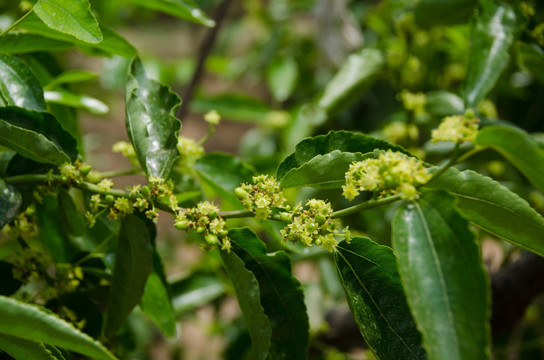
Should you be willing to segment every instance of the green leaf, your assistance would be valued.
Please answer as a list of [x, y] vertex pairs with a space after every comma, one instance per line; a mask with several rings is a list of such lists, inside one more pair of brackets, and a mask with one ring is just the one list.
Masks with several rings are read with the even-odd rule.
[[211, 19], [197, 6], [193, 0], [129, 0], [130, 2], [150, 9], [159, 11], [187, 20], [209, 27], [215, 27], [215, 22]]
[[55, 315], [36, 306], [26, 304], [10, 298], [0, 296], [0, 331], [2, 334], [19, 338], [49, 344], [85, 355], [94, 359], [105, 360], [111, 360], [115, 358], [105, 347], [95, 340], [87, 335], [81, 332], [70, 324]]
[[29, 111], [21, 108], [9, 106], [10, 107], [0, 107], [0, 144], [7, 147], [32, 160], [43, 163], [48, 163], [59, 165], [65, 162], [70, 162], [77, 157], [77, 147], [76, 140], [67, 132], [63, 129], [53, 115], [45, 112]]
[[69, 70], [62, 73], [49, 82], [45, 87], [45, 89], [50, 90], [61, 85], [83, 82], [95, 79], [99, 76], [95, 73], [86, 71], [76, 70]]
[[[460, 171], [454, 168], [450, 168], [443, 174], [429, 183], [426, 187], [445, 190], [457, 198], [456, 206], [464, 217], [479, 227], [495, 235], [538, 254], [544, 257], [544, 242], [541, 237], [544, 232], [544, 220], [527, 202], [511, 191], [492, 179], [470, 170]], [[435, 172], [438, 168], [431, 168], [430, 171]]]
[[19, 338], [3, 334], [0, 333], [0, 350], [4, 350], [9, 355], [16, 360], [26, 360], [30, 359], [37, 360], [55, 360], [51, 353], [43, 344], [32, 341]]
[[345, 182], [345, 174], [348, 170], [350, 165], [354, 162], [363, 160], [373, 155], [373, 153], [367, 154], [344, 152], [337, 150], [331, 152], [323, 155], [317, 155], [310, 160], [299, 167], [290, 169], [281, 180], [280, 185], [283, 188], [306, 186], [310, 186], [318, 188], [340, 188]]
[[134, 147], [139, 161], [148, 177], [154, 177], [167, 178], [175, 161], [179, 155], [177, 148], [177, 136], [181, 126], [180, 122], [175, 116], [176, 110], [181, 103], [181, 99], [166, 86], [148, 78], [140, 60], [136, 58], [132, 63], [126, 87], [126, 129]]
[[414, 9], [415, 21], [420, 27], [430, 27], [438, 25], [451, 25], [466, 22], [472, 15], [478, 2], [477, 0], [420, 0]]
[[22, 199], [20, 191], [16, 188], [12, 186], [7, 184], [3, 179], [0, 179], [0, 230], [7, 224], [14, 219], [17, 214], [19, 208], [21, 204]]
[[[97, 44], [91, 44], [77, 39], [72, 36], [53, 30], [43, 23], [33, 12], [17, 25], [16, 28], [24, 30], [30, 34], [42, 36], [46, 38], [51, 39], [76, 45], [83, 50], [92, 53], [98, 51], [102, 51], [108, 54], [113, 54], [122, 56], [128, 58], [134, 57], [137, 53], [136, 49], [125, 39], [114, 31], [103, 25], [99, 25], [103, 36], [103, 41]], [[36, 42], [43, 41], [37, 37]]]
[[489, 126], [479, 131], [475, 142], [477, 145], [490, 147], [497, 151], [502, 155], [522, 173], [526, 176], [529, 181], [540, 191], [544, 193], [544, 151], [534, 139], [527, 133], [521, 129], [509, 126]]
[[169, 293], [169, 285], [166, 278], [162, 261], [156, 250], [153, 253], [153, 269], [146, 282], [144, 292], [140, 302], [140, 306], [143, 312], [151, 318], [160, 328], [165, 335], [171, 337], [176, 336], [176, 319]]
[[101, 101], [95, 98], [85, 95], [75, 94], [69, 91], [65, 90], [59, 90], [55, 91], [46, 91], [44, 94], [45, 98], [48, 103], [53, 103], [86, 110], [93, 114], [99, 115], [103, 115], [109, 113], [109, 107]]
[[266, 76], [268, 87], [276, 100], [282, 102], [288, 99], [294, 90], [298, 80], [298, 67], [296, 61], [291, 58], [285, 57], [273, 61], [268, 68]]
[[340, 278], [345, 290], [349, 305], [357, 323], [360, 331], [368, 345], [379, 359], [424, 359], [426, 355], [421, 343], [421, 338], [410, 313], [397, 270], [396, 258], [391, 248], [379, 245], [368, 238], [356, 237], [349, 244], [344, 240], [336, 247], [335, 258]]
[[476, 106], [488, 93], [492, 89], [509, 62], [509, 50], [517, 34], [520, 20], [510, 4], [502, 2], [498, 4], [491, 0], [479, 13], [472, 27], [469, 54], [469, 60], [466, 78], [462, 90], [464, 100], [467, 108]]
[[212, 301], [225, 293], [225, 289], [223, 283], [215, 277], [198, 274], [172, 284], [171, 288], [172, 288], [173, 297], [172, 301], [175, 313], [179, 315], [185, 312], [191, 311]]
[[45, 104], [43, 91], [41, 85], [28, 66], [16, 57], [4, 54], [0, 54], [0, 99], [7, 105], [11, 105], [25, 108], [29, 110], [37, 110], [41, 111], [45, 110]]
[[209, 153], [200, 158], [196, 163], [194, 167], [201, 179], [209, 185], [224, 198], [229, 200], [231, 204], [241, 207], [241, 203], [234, 195], [234, 189], [244, 182], [252, 183], [252, 177], [257, 175], [256, 170], [252, 167], [233, 155], [220, 153]]
[[269, 319], [272, 327], [272, 337], [269, 355], [271, 359], [302, 360], [308, 358], [309, 336], [309, 329], [308, 318], [299, 281], [291, 275], [291, 267], [289, 258], [283, 251], [267, 254], [263, 243], [259, 239], [254, 232], [247, 228], [230, 230], [228, 235], [233, 245], [232, 250], [243, 262], [246, 269], [252, 272], [259, 283], [260, 293], [260, 300], [265, 312]]
[[536, 44], [530, 44], [518, 42], [517, 47], [518, 60], [522, 67], [532, 74], [536, 79], [542, 83], [544, 82], [544, 51]]
[[82, 41], [94, 44], [101, 42], [103, 37], [96, 19], [90, 11], [90, 3], [86, 0], [39, 0], [33, 7], [34, 13], [50, 28], [72, 36]]
[[329, 83], [318, 102], [318, 106], [322, 108], [329, 114], [333, 114], [350, 104], [354, 100], [358, 98], [368, 87], [376, 76], [382, 69], [385, 63], [383, 55], [378, 49], [366, 48], [359, 52], [353, 54], [348, 57], [337, 73]]
[[133, 215], [128, 215], [122, 221], [116, 253], [113, 276], [112, 277], [104, 331], [105, 337], [112, 337], [125, 321], [132, 310], [139, 302], [144, 292], [145, 285], [153, 267], [153, 251], [150, 234], [144, 222]]
[[455, 114], [462, 114], [464, 111], [464, 104], [463, 99], [456, 95], [452, 93], [445, 91], [436, 91], [430, 92], [426, 94], [426, 101], [425, 108], [428, 113], [432, 115], [439, 116], [447, 116]]
[[296, 145], [294, 152], [281, 162], [277, 171], [277, 177], [280, 181], [292, 169], [298, 169], [318, 155], [325, 155], [337, 150], [344, 152], [365, 154], [366, 153], [372, 152], [376, 149], [385, 150], [390, 149], [401, 152], [408, 153], [405, 150], [398, 146], [393, 145], [385, 141], [369, 136], [363, 134], [345, 131], [332, 131], [327, 134], [305, 139]]
[[488, 282], [481, 261], [479, 249], [474, 240], [474, 236], [468, 228], [468, 222], [456, 213], [454, 206], [454, 198], [443, 192], [427, 192], [418, 202], [407, 202], [399, 208], [392, 222], [392, 238], [393, 246], [398, 257], [399, 270], [411, 310], [423, 338], [423, 343], [429, 359], [445, 360], [482, 359], [489, 359], [489, 305]]
[[270, 345], [271, 337], [272, 333], [270, 321], [264, 312], [260, 299], [260, 293], [259, 284], [254, 274], [245, 268], [244, 262], [233, 252], [228, 253], [225, 251], [220, 252], [228, 275], [231, 280], [251, 338], [253, 346], [253, 358], [260, 360], [266, 359]]
[[58, 193], [59, 213], [61, 219], [65, 229], [67, 233], [76, 236], [80, 236], [84, 234], [86, 227], [86, 221], [84, 217], [78, 210], [70, 194], [66, 190], [61, 188]]
[[5, 53], [17, 54], [34, 52], [47, 51], [51, 52], [58, 51], [63, 51], [73, 46], [71, 43], [59, 40], [49, 38], [38, 35], [27, 33], [7, 33], [2, 37], [2, 41], [0, 43], [0, 52]]
[[202, 113], [215, 110], [225, 118], [231, 120], [253, 122], [262, 124], [271, 110], [268, 106], [258, 99], [246, 95], [238, 94], [224, 94], [213, 97], [206, 97], [198, 96], [192, 101], [190, 106], [192, 111]]

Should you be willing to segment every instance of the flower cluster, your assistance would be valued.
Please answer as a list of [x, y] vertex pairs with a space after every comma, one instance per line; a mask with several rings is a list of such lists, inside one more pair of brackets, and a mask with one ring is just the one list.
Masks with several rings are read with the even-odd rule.
[[[300, 204], [296, 205], [291, 213], [281, 213], [282, 217], [289, 222], [281, 232], [281, 234], [285, 240], [293, 242], [301, 242], [308, 246], [317, 245], [324, 249], [332, 252], [338, 243], [334, 235], [340, 235], [338, 222], [331, 218], [333, 212], [330, 203], [321, 200], [311, 199], [306, 202], [304, 207]], [[350, 238], [349, 230], [346, 228], [343, 235], [349, 242]]]
[[180, 166], [185, 169], [191, 169], [195, 162], [204, 154], [204, 150], [202, 146], [198, 143], [192, 139], [181, 136], [178, 136], [178, 142], [177, 147], [180, 154], [179, 163]]
[[413, 124], [408, 124], [404, 122], [399, 121], [395, 121], [390, 123], [384, 127], [383, 132], [386, 138], [390, 141], [394, 143], [398, 143], [402, 142], [406, 140], [416, 141], [419, 137], [419, 131], [417, 126]]
[[400, 194], [403, 199], [412, 200], [418, 198], [417, 186], [425, 183], [429, 180], [431, 176], [423, 165], [422, 161], [398, 152], [388, 151], [380, 154], [378, 158], [365, 160], [351, 164], [346, 175], [346, 182], [343, 188], [343, 194], [347, 199], [352, 200], [358, 195], [360, 191], [373, 191], [378, 192], [380, 196], [384, 196]]
[[223, 250], [231, 251], [231, 243], [227, 235], [226, 224], [225, 220], [218, 215], [219, 208], [209, 201], [199, 202], [196, 207], [190, 208], [185, 211], [180, 211], [176, 217], [175, 227], [180, 230], [192, 230], [204, 237], [204, 239], [209, 246], [215, 246], [220, 245]]
[[257, 219], [263, 220], [268, 218], [271, 213], [271, 207], [284, 208], [286, 200], [280, 187], [278, 182], [274, 177], [266, 175], [261, 175], [253, 177], [253, 184], [244, 183], [239, 187], [235, 189], [235, 194], [241, 201], [245, 209], [254, 212]]
[[444, 118], [438, 128], [432, 131], [431, 138], [433, 142], [444, 141], [451, 141], [457, 143], [468, 141], [473, 142], [477, 136], [478, 128], [478, 119], [469, 114], [467, 115], [457, 115]]
[[404, 107], [408, 110], [413, 112], [415, 116], [419, 116], [425, 114], [425, 106], [427, 101], [425, 94], [420, 92], [416, 93], [412, 93], [404, 89], [400, 94], [400, 98], [402, 102]]
[[139, 163], [136, 155], [135, 150], [132, 144], [125, 141], [119, 141], [114, 144], [113, 143], [112, 150], [113, 152], [122, 154], [124, 156], [129, 159], [133, 166], [139, 166]]

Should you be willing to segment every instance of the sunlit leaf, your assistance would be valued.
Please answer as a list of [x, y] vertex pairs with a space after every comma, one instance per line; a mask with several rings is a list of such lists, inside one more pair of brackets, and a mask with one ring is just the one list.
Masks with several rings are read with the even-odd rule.
[[206, 15], [197, 5], [193, 0], [129, 0], [130, 2], [150, 9], [159, 11], [206, 26], [211, 27], [215, 26], [215, 22]]
[[12, 186], [7, 184], [4, 180], [0, 179], [0, 230], [9, 222], [14, 219], [21, 204], [22, 200], [21, 194], [19, 190]]
[[55, 91], [46, 91], [44, 95], [47, 102], [59, 104], [71, 107], [84, 109], [88, 111], [93, 114], [99, 115], [103, 115], [109, 113], [109, 107], [101, 101], [95, 98], [85, 95], [75, 94], [66, 90], [59, 90]]
[[0, 54], [0, 91], [1, 95], [0, 99], [7, 105], [19, 106], [31, 110], [36, 110], [41, 111], [45, 110], [44, 94], [41, 85], [28, 66], [16, 57], [4, 54]]
[[446, 359], [489, 359], [489, 286], [481, 261], [479, 249], [474, 240], [474, 236], [468, 228], [468, 222], [456, 213], [454, 206], [454, 198], [443, 192], [429, 192], [416, 202], [407, 202], [399, 208], [392, 222], [392, 234], [393, 246], [398, 257], [399, 271], [410, 307], [416, 323], [423, 338], [423, 343], [429, 359], [441, 360]]

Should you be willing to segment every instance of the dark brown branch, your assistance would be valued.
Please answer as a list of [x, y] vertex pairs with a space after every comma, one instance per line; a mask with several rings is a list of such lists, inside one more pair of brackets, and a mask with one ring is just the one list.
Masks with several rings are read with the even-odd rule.
[[193, 97], [194, 92], [202, 77], [204, 68], [204, 64], [212, 49], [223, 21], [226, 16], [229, 7], [232, 1], [230, 0], [224, 0], [217, 8], [214, 12], [215, 27], [209, 29], [201, 45], [198, 53], [197, 64], [190, 82], [182, 94], [182, 103], [177, 113], [178, 118], [183, 119], [188, 113], [190, 103]]

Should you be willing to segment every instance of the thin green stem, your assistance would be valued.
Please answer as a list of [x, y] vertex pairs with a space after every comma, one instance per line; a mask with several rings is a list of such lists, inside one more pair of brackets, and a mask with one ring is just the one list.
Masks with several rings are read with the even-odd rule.
[[361, 203], [344, 209], [333, 212], [332, 218], [338, 218], [348, 216], [364, 210], [365, 210], [392, 203], [401, 199], [401, 195], [396, 195], [376, 200], [372, 200]]
[[421, 186], [423, 186], [427, 185], [447, 171], [451, 166], [455, 165], [459, 156], [459, 151], [460, 143], [456, 143], [452, 154], [448, 162], [435, 173], [432, 176], [430, 180], [426, 183]]
[[1, 33], [0, 34], [0, 38], [4, 37], [6, 34], [14, 28], [25, 19], [33, 12], [33, 9], [32, 9], [26, 13], [20, 18], [13, 23]]
[[116, 171], [100, 172], [100, 178], [110, 178], [123, 176], [132, 175], [138, 174], [143, 172], [143, 168], [134, 168], [132, 169], [131, 169]]
[[213, 124], [209, 124], [208, 130], [207, 134], [202, 137], [198, 142], [197, 144], [201, 146], [215, 133], [215, 127]]
[[467, 159], [479, 152], [486, 149], [485, 147], [478, 146], [468, 151], [462, 155], [458, 157], [456, 163], [460, 163], [465, 161]]

